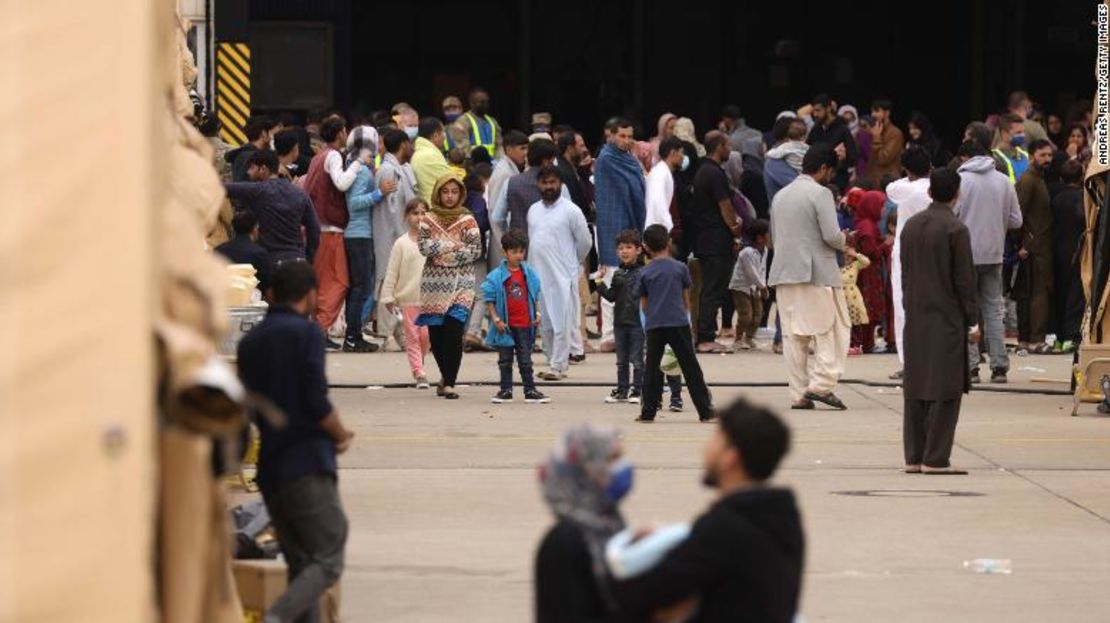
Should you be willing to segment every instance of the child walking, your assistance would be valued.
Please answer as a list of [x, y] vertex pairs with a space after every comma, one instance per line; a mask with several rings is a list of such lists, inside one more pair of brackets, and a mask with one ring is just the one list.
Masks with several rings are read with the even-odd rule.
[[404, 215], [409, 229], [408, 233], [395, 241], [390, 254], [385, 277], [382, 284], [379, 299], [390, 314], [402, 317], [407, 357], [417, 388], [426, 389], [429, 385], [424, 369], [424, 359], [430, 348], [428, 329], [424, 326], [414, 324], [421, 311], [421, 280], [426, 259], [420, 252], [418, 244], [419, 224], [429, 207], [424, 199], [414, 198], [406, 206]]
[[749, 234], [752, 244], [744, 247], [739, 254], [729, 286], [738, 317], [736, 341], [742, 349], [749, 350], [757, 349], [754, 338], [762, 317], [763, 301], [768, 297], [768, 289], [766, 283], [766, 257], [765, 253], [769, 240], [769, 223], [764, 219], [758, 219], [750, 227]]
[[[617, 364], [617, 386], [604, 401], [608, 403], [640, 403], [643, 387], [644, 351], [645, 335], [641, 318], [640, 301], [636, 292], [636, 285], [643, 267], [641, 256], [642, 250], [640, 234], [635, 230], [624, 230], [618, 234], [616, 241], [617, 256], [621, 266], [613, 273], [611, 285], [606, 285], [604, 281], [606, 267], [602, 267], [595, 281], [599, 295], [606, 300], [614, 304], [614, 336]], [[671, 411], [682, 411], [681, 376], [666, 375], [671, 391]], [[629, 377], [629, 365], [632, 369], [631, 385]]]
[[[857, 282], [860, 271], [870, 266], [871, 262], [868, 257], [849, 246], [845, 250], [845, 263], [841, 270], [842, 285], [852, 327], [870, 326], [870, 319], [865, 301]], [[853, 344], [848, 351], [848, 355], [855, 356], [863, 354], [861, 347]]]
[[651, 225], [644, 233], [643, 241], [651, 260], [641, 273], [637, 293], [645, 313], [646, 345], [646, 375], [644, 393], [638, 422], [653, 422], [661, 403], [663, 374], [659, 367], [666, 345], [671, 346], [685, 377], [700, 420], [706, 422], [715, 419], [710, 395], [695, 353], [690, 327], [689, 300], [692, 281], [687, 267], [670, 256], [670, 243], [667, 229], [660, 225]]
[[541, 323], [537, 304], [541, 289], [539, 277], [524, 260], [528, 243], [527, 235], [522, 230], [509, 230], [502, 235], [501, 242], [504, 258], [499, 267], [490, 272], [482, 286], [482, 292], [491, 326], [486, 338], [486, 345], [499, 352], [500, 390], [490, 401], [496, 404], [513, 402], [512, 383], [512, 364], [515, 355], [524, 389], [524, 403], [550, 403], [550, 398], [537, 390], [534, 381], [532, 358], [537, 326]]

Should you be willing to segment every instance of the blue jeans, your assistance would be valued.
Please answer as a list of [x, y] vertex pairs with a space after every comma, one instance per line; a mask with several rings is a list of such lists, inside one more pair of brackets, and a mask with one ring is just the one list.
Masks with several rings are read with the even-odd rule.
[[[644, 330], [638, 326], [614, 326], [614, 338], [616, 347], [617, 363], [617, 389], [626, 391], [631, 389], [642, 393], [644, 377], [644, 351], [646, 338]], [[682, 375], [667, 375], [666, 380], [670, 390], [672, 402], [680, 401], [682, 392]], [[630, 385], [628, 368], [631, 363], [632, 369], [632, 380]]]
[[[1000, 370], [1004, 372], [1009, 370], [1009, 358], [1005, 346], [1003, 321], [1004, 307], [1002, 289], [1002, 264], [976, 265], [978, 302], [981, 318], [981, 333], [989, 353], [989, 363], [991, 371]], [[979, 368], [980, 344], [968, 344], [969, 369], [976, 372]]]
[[526, 392], [535, 389], [532, 358], [535, 340], [535, 329], [530, 327], [519, 328], [513, 327], [508, 327], [508, 332], [514, 341], [514, 347], [501, 347], [497, 348], [499, 355], [498, 363], [500, 374], [500, 389], [503, 391], [512, 389], [512, 368], [514, 353], [517, 362], [523, 386]]
[[[641, 391], [643, 384], [644, 352], [645, 336], [643, 328], [639, 326], [613, 326], [613, 333], [615, 342], [617, 373], [617, 389], [626, 391], [632, 388]], [[629, 381], [629, 363], [633, 371], [631, 387]]]

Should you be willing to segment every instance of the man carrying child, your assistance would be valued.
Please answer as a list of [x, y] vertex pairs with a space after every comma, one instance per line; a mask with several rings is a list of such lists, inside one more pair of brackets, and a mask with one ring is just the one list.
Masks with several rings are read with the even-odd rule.
[[652, 261], [641, 273], [636, 290], [645, 314], [646, 346], [646, 380], [639, 422], [653, 422], [661, 402], [663, 373], [659, 368], [666, 345], [671, 346], [689, 386], [691, 396], [702, 422], [712, 421], [715, 417], [709, 392], [696, 356], [690, 331], [689, 292], [692, 282], [687, 266], [670, 257], [670, 242], [667, 230], [659, 225], [651, 225], [644, 233], [644, 245]]

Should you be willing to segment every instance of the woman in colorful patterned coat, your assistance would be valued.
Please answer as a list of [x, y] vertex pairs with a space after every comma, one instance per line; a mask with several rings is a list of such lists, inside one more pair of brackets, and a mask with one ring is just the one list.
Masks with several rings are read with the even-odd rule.
[[418, 242], [421, 254], [428, 258], [422, 275], [421, 292], [421, 312], [415, 323], [428, 327], [432, 353], [441, 372], [441, 380], [437, 388], [437, 394], [447, 399], [459, 399], [454, 389], [463, 353], [463, 339], [475, 293], [475, 275], [471, 265], [481, 254], [481, 237], [477, 221], [464, 204], [466, 190], [461, 180], [453, 174], [445, 174], [438, 179], [431, 194], [431, 210], [420, 223]]

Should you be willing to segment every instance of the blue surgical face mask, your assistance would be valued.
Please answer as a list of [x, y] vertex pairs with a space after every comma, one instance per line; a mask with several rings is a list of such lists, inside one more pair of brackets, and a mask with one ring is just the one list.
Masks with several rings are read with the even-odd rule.
[[412, 126], [407, 126], [403, 129], [410, 140], [416, 140], [418, 133], [418, 127]]
[[684, 155], [680, 167], [680, 171], [686, 171], [690, 164], [690, 159], [688, 155]]
[[461, 115], [461, 113], [445, 113], [445, 118], [448, 123], [455, 122]]
[[1015, 147], [1019, 147], [1025, 144], [1025, 135], [1015, 135], [1011, 137], [1011, 145]]
[[622, 459], [609, 466], [609, 482], [605, 490], [606, 495], [614, 504], [618, 502], [629, 493], [632, 488], [634, 480], [634, 467], [632, 463]]

